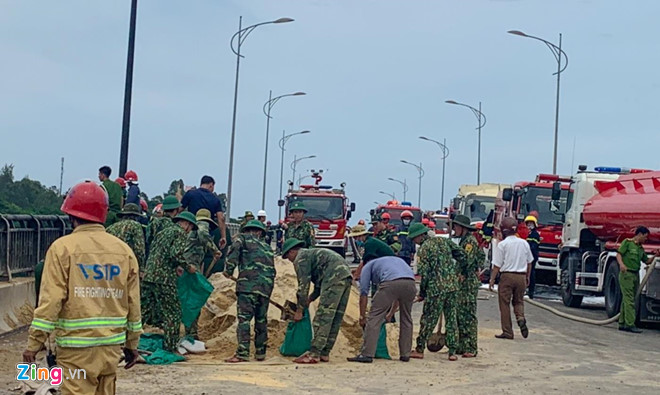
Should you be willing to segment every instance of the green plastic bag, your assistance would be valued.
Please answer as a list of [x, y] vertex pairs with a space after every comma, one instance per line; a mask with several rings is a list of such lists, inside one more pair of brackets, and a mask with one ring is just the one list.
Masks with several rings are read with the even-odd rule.
[[292, 321], [289, 322], [287, 328], [284, 341], [280, 348], [280, 353], [284, 356], [289, 356], [298, 357], [310, 350], [313, 335], [311, 322], [308, 309], [305, 308], [302, 320], [298, 322]]
[[387, 342], [387, 337], [386, 326], [384, 322], [381, 327], [379, 337], [375, 354], [375, 358], [380, 359], [386, 359], [390, 360], [391, 358], [388, 351]]
[[180, 362], [185, 361], [185, 357], [177, 354], [166, 351], [161, 348], [150, 355], [143, 357], [147, 364], [154, 365], [165, 365], [170, 364], [176, 362]]
[[198, 273], [191, 274], [186, 271], [177, 279], [177, 285], [178, 295], [182, 310], [182, 322], [186, 328], [189, 328], [199, 315], [201, 310], [214, 288], [202, 274]]
[[156, 365], [161, 365], [172, 364], [170, 363], [185, 361], [183, 356], [163, 350], [164, 337], [162, 334], [150, 333], [146, 333], [141, 335], [138, 346], [138, 350], [148, 351], [152, 354], [142, 356], [147, 364]]
[[163, 349], [164, 340], [164, 336], [162, 334], [150, 333], [143, 333], [140, 337], [138, 347], [139, 350], [149, 351], [150, 352], [154, 352], [160, 349]]

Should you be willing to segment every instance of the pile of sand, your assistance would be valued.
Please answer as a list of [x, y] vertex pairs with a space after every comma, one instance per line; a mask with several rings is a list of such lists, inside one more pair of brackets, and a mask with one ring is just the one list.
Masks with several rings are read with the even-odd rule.
[[[220, 358], [230, 357], [236, 350], [237, 307], [234, 282], [220, 274], [214, 274], [209, 280], [215, 288], [202, 311], [199, 320], [199, 339], [205, 342], [209, 353]], [[359, 350], [362, 343], [362, 329], [359, 325], [359, 292], [356, 287], [352, 287], [349, 301], [338, 338], [331, 354], [332, 358], [342, 358], [355, 355]], [[284, 306], [285, 300], [296, 301], [297, 279], [293, 265], [288, 261], [276, 258], [275, 266], [277, 274], [271, 299]], [[271, 304], [268, 311], [268, 357], [279, 356], [279, 349], [284, 339], [287, 326], [287, 322], [280, 320], [281, 311]], [[398, 357], [398, 324], [387, 324], [389, 353], [393, 358]], [[310, 307], [310, 314], [313, 319], [318, 303], [313, 303]], [[251, 355], [255, 352], [251, 343]]]

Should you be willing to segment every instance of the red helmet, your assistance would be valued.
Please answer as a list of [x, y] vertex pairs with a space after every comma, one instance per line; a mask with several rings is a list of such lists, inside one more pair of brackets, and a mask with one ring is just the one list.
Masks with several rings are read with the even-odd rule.
[[358, 225], [365, 225], [365, 221], [362, 219], [361, 218], [358, 222]]
[[141, 197], [140, 201], [140, 205], [143, 211], [146, 212], [148, 211], [148, 206], [147, 202], [143, 199]]
[[69, 215], [85, 220], [98, 223], [105, 223], [108, 211], [108, 196], [106, 191], [100, 186], [89, 180], [77, 184], [70, 189], [61, 207], [61, 211]]
[[381, 215], [381, 220], [390, 220], [391, 218], [390, 214], [386, 212]]
[[138, 181], [138, 178], [137, 173], [131, 170], [130, 170], [125, 173], [124, 177], [126, 181], [134, 182]]
[[408, 217], [408, 218], [412, 218], [414, 217], [411, 211], [409, 210], [405, 210], [400, 214], [401, 218]]
[[156, 205], [152, 211], [152, 214], [154, 214], [162, 212], [162, 203], [160, 203]]
[[422, 220], [422, 224], [424, 225], [428, 225], [429, 223], [429, 219], [427, 218], [423, 218]]
[[115, 181], [116, 183], [120, 185], [121, 188], [125, 188], [126, 186], [126, 182], [124, 178], [120, 177], [118, 177]]
[[434, 229], [435, 229], [436, 225], [434, 221], [429, 221], [428, 226], [429, 228]]

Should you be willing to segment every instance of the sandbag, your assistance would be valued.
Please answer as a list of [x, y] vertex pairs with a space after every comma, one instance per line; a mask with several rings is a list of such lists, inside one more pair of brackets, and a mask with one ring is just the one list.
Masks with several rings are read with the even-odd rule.
[[289, 322], [287, 328], [284, 341], [280, 348], [280, 353], [285, 356], [299, 357], [310, 349], [313, 336], [311, 320], [310, 321], [309, 310], [305, 307], [302, 320], [298, 322], [292, 321]]
[[377, 346], [374, 357], [378, 359], [386, 359], [390, 360], [391, 357], [388, 351], [387, 342], [387, 337], [386, 326], [384, 322], [381, 327], [378, 341]]
[[186, 328], [189, 328], [199, 315], [202, 308], [211, 294], [214, 288], [202, 274], [198, 273], [191, 274], [186, 271], [177, 279], [177, 289], [182, 311], [182, 322]]

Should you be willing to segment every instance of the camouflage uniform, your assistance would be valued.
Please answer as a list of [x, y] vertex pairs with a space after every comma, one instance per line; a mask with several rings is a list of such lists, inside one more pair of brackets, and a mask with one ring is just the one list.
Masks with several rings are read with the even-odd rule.
[[[338, 335], [349, 297], [352, 278], [349, 267], [345, 259], [338, 254], [328, 249], [300, 249], [294, 263], [299, 285], [297, 293], [298, 309], [306, 308], [310, 301], [320, 297], [319, 305], [313, 321], [313, 330], [314, 336], [310, 350], [310, 355], [316, 358], [320, 356], [329, 356]], [[314, 284], [314, 292], [309, 296], [310, 282]]]
[[170, 217], [166, 216], [161, 217], [152, 217], [147, 227], [146, 234], [146, 242], [147, 246], [151, 246], [156, 236], [159, 232], [172, 226], [176, 226]]
[[116, 237], [117, 237], [123, 241], [129, 246], [136, 256], [141, 274], [145, 271], [145, 256], [146, 252], [145, 241], [145, 237], [142, 225], [136, 221], [131, 219], [124, 219], [115, 223], [107, 228], [106, 231]]
[[[445, 238], [427, 238], [422, 244], [418, 252], [418, 272], [421, 276], [420, 290], [419, 295], [424, 298], [424, 303], [416, 349], [418, 353], [423, 353], [428, 339], [436, 327], [439, 319], [444, 311], [446, 332], [446, 340], [450, 355], [455, 354], [457, 349], [458, 335], [456, 317], [456, 295], [459, 288], [458, 267], [467, 258], [464, 250]], [[457, 262], [453, 261], [452, 256]]]
[[472, 233], [468, 233], [460, 239], [459, 245], [465, 252], [468, 258], [459, 265], [459, 273], [465, 278], [459, 285], [459, 289], [457, 295], [457, 321], [459, 333], [459, 343], [457, 351], [459, 354], [468, 353], [477, 354], [477, 334], [478, 330], [477, 309], [477, 296], [480, 283], [477, 272], [480, 268], [480, 263], [484, 261], [485, 255]]
[[237, 335], [238, 344], [236, 355], [239, 359], [248, 360], [250, 343], [250, 323], [253, 317], [255, 321], [255, 355], [258, 360], [266, 356], [267, 330], [267, 314], [270, 296], [273, 289], [276, 272], [274, 266], [274, 255], [270, 247], [258, 238], [250, 234], [244, 233], [238, 235], [234, 240], [230, 249], [226, 264], [225, 273], [232, 275], [235, 268], [238, 267], [238, 277], [236, 286], [237, 302], [237, 316], [238, 320]]
[[181, 308], [177, 291], [177, 277], [176, 270], [178, 266], [186, 267], [185, 254], [188, 239], [186, 233], [180, 226], [174, 225], [158, 233], [152, 245], [147, 262], [147, 266], [141, 289], [142, 322], [162, 328], [165, 335], [164, 348], [169, 351], [176, 351], [179, 339], [179, 332], [181, 320]]
[[387, 244], [397, 255], [401, 249], [401, 244], [398, 238], [397, 232], [393, 230], [388, 227], [380, 232], [373, 236]]
[[295, 238], [300, 240], [304, 242], [303, 248], [311, 248], [315, 246], [315, 237], [314, 228], [312, 224], [307, 220], [303, 220], [300, 224], [296, 225], [294, 222], [289, 223], [284, 235], [285, 240], [291, 238]]

